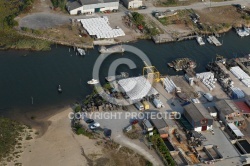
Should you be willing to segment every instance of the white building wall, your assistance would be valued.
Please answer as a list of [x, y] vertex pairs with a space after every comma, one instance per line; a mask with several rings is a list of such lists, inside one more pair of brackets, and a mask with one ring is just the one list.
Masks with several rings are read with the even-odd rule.
[[79, 8], [72, 10], [69, 11], [70, 15], [74, 15], [78, 14], [78, 11], [82, 11], [80, 12], [83, 13], [83, 9], [84, 8], [80, 7]]
[[83, 8], [83, 13], [92, 12], [94, 12], [96, 8], [100, 8], [100, 11], [111, 10], [118, 10], [119, 4], [119, 2], [110, 2], [108, 3], [100, 3], [96, 4], [84, 5]]
[[198, 132], [202, 131], [202, 127], [198, 127], [194, 128], [194, 130]]
[[209, 126], [207, 126], [207, 130], [209, 130], [213, 129], [213, 125]]
[[140, 0], [133, 0], [135, 1], [130, 1], [128, 4], [127, 8], [140, 8], [138, 7], [142, 6], [142, 1]]

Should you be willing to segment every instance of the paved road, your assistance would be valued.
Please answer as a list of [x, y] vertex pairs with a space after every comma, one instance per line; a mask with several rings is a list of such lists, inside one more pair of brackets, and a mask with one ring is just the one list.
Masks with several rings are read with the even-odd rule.
[[[153, 7], [148, 7], [148, 8], [144, 10], [140, 10], [137, 12], [144, 13], [151, 13], [153, 11], [165, 11], [166, 9], [175, 10], [192, 9], [203, 9], [209, 7], [210, 7], [210, 3], [208, 2], [198, 2], [200, 3], [195, 3], [187, 6], [183, 6], [169, 7], [157, 7], [151, 6]], [[235, 0], [231, 1], [215, 2], [211, 2], [211, 6], [211, 7], [215, 7], [224, 6], [235, 4], [239, 4], [243, 5], [248, 6], [250, 5], [250, 1], [248, 0]]]
[[[50, 9], [43, 12], [36, 13], [30, 14], [24, 17], [19, 19], [19, 26], [22, 27], [27, 27], [35, 29], [41, 29], [54, 27], [60, 25], [62, 25], [66, 23], [69, 23], [70, 18], [88, 18], [92, 16], [89, 16], [70, 16], [66, 14], [59, 14], [53, 13]], [[167, 9], [173, 10], [192, 9], [190, 8], [197, 9], [201, 9], [206, 8], [210, 6], [210, 3], [207, 2], [199, 2], [201, 3], [197, 3], [187, 6], [167, 7], [157, 7], [151, 6], [144, 10], [138, 10], [139, 13], [152, 13], [152, 11], [164, 11]], [[211, 3], [212, 8], [213, 7], [220, 6], [224, 6], [238, 3], [246, 6], [250, 6], [250, 1], [248, 0], [234, 0], [234, 1], [214, 2]], [[120, 17], [128, 10], [120, 5], [120, 12], [116, 13], [108, 14], [94, 14], [93, 16], [98, 15], [111, 15], [115, 17]], [[50, 11], [52, 12], [47, 12]]]

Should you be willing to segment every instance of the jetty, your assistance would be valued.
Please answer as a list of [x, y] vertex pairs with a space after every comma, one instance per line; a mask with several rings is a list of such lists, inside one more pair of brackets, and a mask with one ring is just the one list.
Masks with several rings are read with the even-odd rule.
[[208, 40], [209, 40], [216, 46], [221, 46], [222, 45], [220, 41], [214, 36], [208, 36]]

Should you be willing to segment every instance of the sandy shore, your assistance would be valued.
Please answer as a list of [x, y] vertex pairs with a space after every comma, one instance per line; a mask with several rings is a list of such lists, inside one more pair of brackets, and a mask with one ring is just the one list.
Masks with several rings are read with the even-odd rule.
[[27, 141], [25, 139], [24, 144], [23, 154], [22, 152], [21, 157], [18, 162], [21, 163], [25, 166], [27, 165], [38, 166], [43, 165], [54, 166], [58, 165], [62, 166], [77, 165], [88, 165], [88, 161], [82, 154], [81, 147], [83, 148], [86, 155], [92, 154], [96, 154], [101, 153], [101, 148], [95, 146], [95, 140], [91, 140], [86, 137], [82, 136], [75, 136], [71, 129], [70, 121], [67, 114], [73, 110], [71, 108], [67, 108], [59, 113], [54, 115], [49, 118], [50, 124], [47, 130], [44, 134], [37, 137], [31, 140]]

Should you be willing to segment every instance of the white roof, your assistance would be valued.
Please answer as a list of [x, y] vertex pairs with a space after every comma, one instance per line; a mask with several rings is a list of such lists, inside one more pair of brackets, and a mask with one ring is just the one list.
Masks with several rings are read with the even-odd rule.
[[158, 93], [152, 86], [148, 80], [143, 76], [138, 76], [140, 77], [132, 77], [124, 79], [118, 81], [118, 83], [124, 91], [132, 101], [137, 101], [142, 99], [143, 97], [153, 95], [159, 94]]
[[112, 29], [109, 24], [108, 18], [107, 16], [103, 16], [103, 17], [94, 18], [82, 19], [77, 20], [81, 22], [83, 27], [86, 29], [90, 36], [91, 35], [95, 35], [98, 39], [101, 38], [113, 38], [121, 36], [125, 36], [125, 35], [124, 31], [120, 28]]
[[228, 125], [237, 137], [240, 137], [238, 136], [242, 137], [245, 135], [237, 128], [239, 127], [237, 127], [232, 123], [228, 123]]

